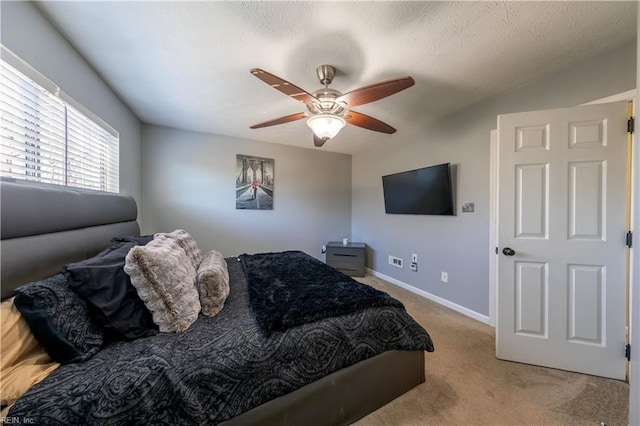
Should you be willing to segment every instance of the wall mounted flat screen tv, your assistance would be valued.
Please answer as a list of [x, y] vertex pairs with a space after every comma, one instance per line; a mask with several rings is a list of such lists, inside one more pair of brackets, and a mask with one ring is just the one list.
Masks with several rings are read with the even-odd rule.
[[437, 165], [399, 173], [382, 176], [385, 210], [387, 214], [441, 215], [454, 215], [454, 205], [450, 163]]

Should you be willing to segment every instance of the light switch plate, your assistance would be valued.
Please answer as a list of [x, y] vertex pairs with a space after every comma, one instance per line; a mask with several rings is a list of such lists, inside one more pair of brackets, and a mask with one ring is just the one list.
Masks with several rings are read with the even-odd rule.
[[470, 213], [474, 212], [475, 207], [475, 203], [473, 202], [464, 202], [462, 205], [462, 212], [465, 213]]

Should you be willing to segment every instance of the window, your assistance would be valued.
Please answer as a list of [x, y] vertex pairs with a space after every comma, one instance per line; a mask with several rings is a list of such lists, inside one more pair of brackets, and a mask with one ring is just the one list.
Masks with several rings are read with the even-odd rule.
[[17, 179], [119, 193], [119, 134], [105, 123], [81, 106], [59, 92], [57, 87], [2, 46], [0, 89], [1, 116], [0, 121], [0, 176]]

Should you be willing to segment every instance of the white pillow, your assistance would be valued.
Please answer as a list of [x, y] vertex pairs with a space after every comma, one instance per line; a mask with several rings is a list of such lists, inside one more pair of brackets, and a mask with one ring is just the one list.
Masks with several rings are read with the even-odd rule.
[[198, 292], [195, 286], [196, 276], [196, 271], [186, 253], [176, 241], [165, 236], [159, 235], [146, 245], [133, 247], [126, 256], [125, 272], [130, 276], [132, 283], [141, 299], [152, 314], [153, 321], [158, 325], [161, 332], [180, 332], [186, 330], [197, 318], [201, 307]]

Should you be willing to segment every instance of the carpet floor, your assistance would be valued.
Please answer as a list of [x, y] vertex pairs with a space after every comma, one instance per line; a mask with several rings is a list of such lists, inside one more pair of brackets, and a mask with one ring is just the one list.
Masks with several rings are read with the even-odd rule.
[[357, 422], [356, 426], [431, 425], [593, 425], [627, 426], [629, 385], [625, 382], [518, 363], [498, 360], [495, 356], [495, 329], [369, 274], [359, 280], [391, 295], [404, 303], [410, 315], [428, 331], [434, 341], [435, 353], [425, 353], [426, 382], [408, 392]]

